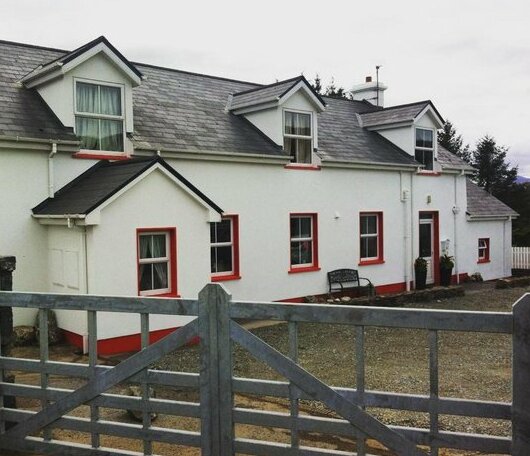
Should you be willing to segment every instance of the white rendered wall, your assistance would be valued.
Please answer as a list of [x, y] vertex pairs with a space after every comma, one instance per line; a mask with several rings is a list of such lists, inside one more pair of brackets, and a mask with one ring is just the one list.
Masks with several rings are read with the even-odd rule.
[[[176, 228], [177, 254], [177, 274], [178, 292], [183, 297], [197, 297], [197, 293], [210, 281], [209, 237], [210, 233], [207, 210], [161, 172], [155, 171], [102, 210], [101, 217], [101, 224], [88, 228], [88, 294], [101, 295], [138, 296], [136, 233], [137, 228]], [[98, 338], [103, 339], [121, 336], [140, 332], [139, 319], [137, 315], [107, 313], [98, 313]], [[191, 320], [189, 317], [173, 317], [152, 315], [150, 319], [150, 327], [152, 331], [179, 326]]]

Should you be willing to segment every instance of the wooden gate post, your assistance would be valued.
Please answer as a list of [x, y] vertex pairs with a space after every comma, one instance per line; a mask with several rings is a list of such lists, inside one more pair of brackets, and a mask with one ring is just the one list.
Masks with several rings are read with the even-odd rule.
[[[0, 307], [0, 356], [10, 356], [13, 328], [13, 316], [11, 307]], [[12, 256], [0, 256], [0, 291], [12, 291], [12, 280], [13, 272], [16, 267], [16, 258]], [[15, 408], [16, 404], [15, 397], [9, 396], [2, 396], [0, 393], [0, 407]], [[0, 368], [0, 381], [13, 382], [14, 378]], [[6, 423], [0, 422], [0, 434], [5, 428], [7, 429], [11, 427], [13, 423]]]
[[514, 304], [513, 309], [513, 393], [512, 416], [512, 456], [526, 456], [530, 455], [530, 293], [527, 293]]
[[221, 284], [207, 284], [199, 294], [199, 331], [201, 354], [200, 377], [201, 440], [201, 451], [203, 456], [233, 456], [233, 427], [232, 410], [233, 406], [231, 345], [229, 327], [229, 304], [231, 296]]

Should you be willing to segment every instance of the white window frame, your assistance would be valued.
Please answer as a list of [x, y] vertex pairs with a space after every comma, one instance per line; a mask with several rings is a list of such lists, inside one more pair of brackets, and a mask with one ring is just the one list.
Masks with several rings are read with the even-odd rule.
[[[145, 296], [165, 294], [171, 292], [172, 286], [171, 279], [172, 275], [171, 266], [171, 239], [170, 232], [161, 230], [162, 231], [151, 231], [141, 232], [137, 234], [138, 256], [138, 265], [148, 264], [167, 263], [167, 282], [168, 286], [167, 288], [151, 290], [139, 290], [140, 295]], [[165, 235], [166, 245], [166, 257], [148, 258], [144, 259], [140, 258], [141, 253], [140, 242], [140, 238], [143, 236], [161, 235]], [[140, 274], [138, 277], [138, 286], [140, 289]]]
[[[313, 112], [301, 110], [285, 108], [282, 113], [282, 137], [284, 141], [284, 148], [285, 146], [285, 138], [302, 139], [310, 140], [310, 163], [302, 162], [298, 161], [298, 157], [294, 156], [294, 161], [292, 162], [301, 165], [312, 165], [313, 161], [314, 139], [314, 133]], [[286, 126], [286, 113], [295, 113], [309, 115], [310, 117], [310, 121], [311, 135], [307, 136], [303, 135], [288, 134], [285, 132]]]
[[292, 258], [290, 255], [290, 265], [292, 269], [301, 268], [305, 268], [315, 266], [315, 247], [314, 230], [315, 216], [311, 214], [303, 215], [305, 214], [291, 214], [290, 217], [290, 225], [293, 218], [294, 219], [309, 219], [310, 223], [311, 234], [310, 237], [294, 237], [290, 231], [290, 249], [292, 249], [292, 242], [311, 242], [311, 253], [312, 261], [309, 263], [292, 264]]
[[[488, 260], [489, 258], [489, 239], [487, 238], [479, 238], [478, 241], [478, 259], [481, 260]], [[481, 246], [481, 245], [481, 241], [483, 241], [485, 245]]]
[[[436, 133], [435, 129], [430, 128], [426, 127], [415, 127], [414, 132], [414, 151], [416, 156], [416, 150], [423, 151], [432, 151], [432, 169], [423, 168], [421, 172], [435, 172], [435, 148], [437, 139], [436, 137]], [[432, 148], [424, 147], [417, 146], [417, 130], [422, 130], [431, 131], [433, 136]]]
[[[214, 277], [230, 276], [235, 274], [234, 262], [235, 262], [234, 236], [234, 219], [231, 217], [223, 217], [222, 221], [228, 220], [230, 223], [230, 242], [210, 242], [210, 249], [214, 247], [223, 247], [230, 246], [232, 254], [232, 262], [230, 271], [215, 272], [211, 271], [211, 276]], [[211, 222], [214, 223], [221, 223], [219, 222]]]
[[[125, 145], [126, 134], [125, 115], [125, 88], [124, 84], [114, 83], [103, 81], [80, 78], [73, 78], [74, 88], [73, 98], [74, 108], [74, 133], [76, 133], [76, 118], [79, 117], [91, 118], [101, 120], [114, 120], [122, 122], [123, 147], [124, 151], [108, 151], [100, 149], [81, 149], [85, 153], [100, 154], [104, 153], [106, 155], [124, 155], [126, 146]], [[121, 116], [101, 114], [83, 112], [77, 110], [77, 82], [99, 86], [116, 87], [120, 89], [121, 105]]]
[[[376, 237], [376, 256], [372, 257], [363, 257], [362, 254], [361, 248], [359, 245], [359, 256], [361, 261], [377, 260], [380, 258], [379, 245], [379, 229], [380, 219], [379, 221], [380, 214], [373, 212], [375, 213], [360, 213], [360, 227], [359, 231], [360, 237], [360, 243], [365, 238]], [[375, 234], [373, 233], [366, 233], [364, 234], [361, 232], [363, 224], [362, 223], [362, 217], [375, 217], [376, 223], [376, 230]]]

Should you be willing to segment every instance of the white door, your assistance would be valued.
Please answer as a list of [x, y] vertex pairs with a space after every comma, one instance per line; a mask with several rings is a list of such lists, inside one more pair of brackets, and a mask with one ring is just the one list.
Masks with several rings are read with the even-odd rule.
[[434, 241], [433, 218], [432, 214], [420, 214], [419, 229], [419, 256], [425, 259], [427, 263], [427, 270], [426, 283], [430, 284], [434, 282]]

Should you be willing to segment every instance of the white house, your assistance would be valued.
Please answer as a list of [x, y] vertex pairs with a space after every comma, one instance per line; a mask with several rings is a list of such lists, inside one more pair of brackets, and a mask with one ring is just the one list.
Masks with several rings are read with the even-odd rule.
[[[444, 120], [430, 101], [383, 108], [383, 85], [369, 81], [352, 89], [353, 101], [319, 96], [302, 76], [266, 86], [130, 62], [102, 36], [72, 52], [0, 41], [0, 254], [17, 256], [16, 290], [83, 294], [194, 297], [208, 281], [223, 281], [235, 299], [290, 301], [327, 292], [327, 271], [346, 267], [360, 270], [360, 275], [369, 278], [381, 293], [408, 289], [414, 281], [413, 260], [420, 256], [428, 259], [428, 282], [439, 281], [438, 257], [445, 251], [456, 258], [454, 282], [479, 271], [486, 280], [510, 275], [511, 219], [518, 214], [467, 180], [469, 166], [437, 144], [436, 135]], [[109, 353], [134, 348], [138, 343], [139, 321], [131, 316], [100, 314], [98, 323], [99, 351]], [[72, 342], [82, 347], [86, 342], [87, 326], [85, 315], [61, 311], [58, 321]], [[184, 318], [151, 320], [154, 339], [183, 324]], [[16, 316], [18, 324], [30, 323], [35, 315], [20, 312]]]

